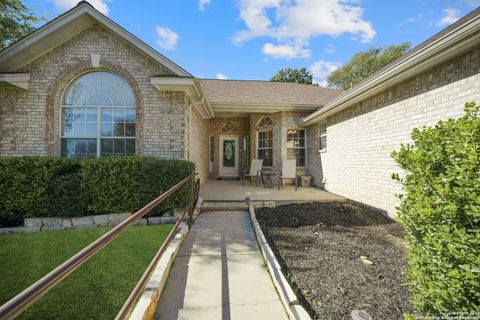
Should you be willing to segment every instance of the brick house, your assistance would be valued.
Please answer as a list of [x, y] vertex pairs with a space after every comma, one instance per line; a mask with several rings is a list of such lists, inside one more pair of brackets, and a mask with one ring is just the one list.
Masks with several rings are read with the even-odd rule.
[[476, 10], [426, 41], [347, 92], [325, 88], [296, 84], [258, 81], [212, 80], [196, 78], [83, 1], [77, 6], [0, 52], [0, 156], [49, 155], [81, 158], [117, 154], [136, 154], [168, 159], [186, 159], [195, 162], [202, 181], [223, 177], [238, 177], [253, 158], [263, 158], [265, 170], [280, 171], [283, 159], [296, 158], [298, 172], [312, 176], [314, 184], [334, 193], [384, 210], [393, 216], [396, 203], [394, 194], [400, 192], [400, 186], [391, 180], [390, 174], [399, 170], [390, 156], [390, 152], [409, 140], [412, 128], [434, 124], [439, 120], [461, 115], [464, 102], [477, 99], [480, 86], [480, 9]]

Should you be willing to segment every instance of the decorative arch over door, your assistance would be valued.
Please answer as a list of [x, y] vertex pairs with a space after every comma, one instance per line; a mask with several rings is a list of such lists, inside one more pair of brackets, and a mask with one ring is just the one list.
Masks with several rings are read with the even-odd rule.
[[236, 126], [231, 123], [233, 122], [229, 121], [222, 127], [221, 132], [223, 134], [237, 134], [238, 132], [238, 130]]

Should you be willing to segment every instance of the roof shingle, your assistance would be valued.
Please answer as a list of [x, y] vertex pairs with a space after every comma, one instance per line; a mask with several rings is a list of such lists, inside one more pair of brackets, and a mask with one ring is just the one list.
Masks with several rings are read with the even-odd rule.
[[238, 80], [224, 80], [202, 79], [202, 80], [209, 102], [213, 104], [249, 104], [256, 105], [260, 104], [287, 105], [308, 105], [320, 107], [324, 105], [343, 92], [342, 91], [323, 87], [293, 83], [262, 81]]

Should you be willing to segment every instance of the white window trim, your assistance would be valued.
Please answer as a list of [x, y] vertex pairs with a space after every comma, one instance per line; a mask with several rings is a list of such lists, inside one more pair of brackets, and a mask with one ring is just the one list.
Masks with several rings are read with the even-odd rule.
[[[323, 122], [319, 122], [317, 125], [317, 137], [319, 153], [323, 153], [327, 152], [328, 144], [327, 142], [327, 148], [320, 149], [320, 144], [321, 137], [326, 137], [324, 138], [328, 139], [327, 134], [327, 125], [325, 121]], [[323, 135], [321, 132], [321, 126], [324, 125], [325, 127], [325, 132]]]
[[297, 166], [297, 168], [303, 169], [307, 169], [308, 167], [308, 147], [307, 134], [307, 130], [303, 128], [297, 128], [295, 129], [287, 129], [287, 142], [288, 140], [288, 131], [291, 130], [303, 130], [305, 133], [304, 138], [305, 142], [305, 146], [303, 147], [293, 147], [291, 148], [287, 147], [287, 152], [288, 154], [288, 149], [305, 149], [305, 166]]
[[255, 151], [256, 159], [259, 159], [258, 153], [259, 149], [259, 134], [263, 132], [265, 132], [272, 131], [272, 147], [270, 148], [262, 148], [262, 150], [269, 149], [271, 150], [272, 154], [272, 166], [268, 166], [264, 165], [263, 167], [268, 168], [273, 168], [273, 133], [273, 129], [264, 129], [266, 130], [262, 130], [256, 131], [256, 142]]

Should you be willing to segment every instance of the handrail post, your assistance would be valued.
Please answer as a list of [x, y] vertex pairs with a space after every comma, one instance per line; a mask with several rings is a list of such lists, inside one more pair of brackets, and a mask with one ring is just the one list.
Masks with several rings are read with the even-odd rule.
[[190, 198], [189, 214], [189, 218], [188, 225], [190, 229], [193, 223], [193, 213], [195, 205], [194, 200], [195, 202], [195, 170], [192, 171], [191, 179]]

